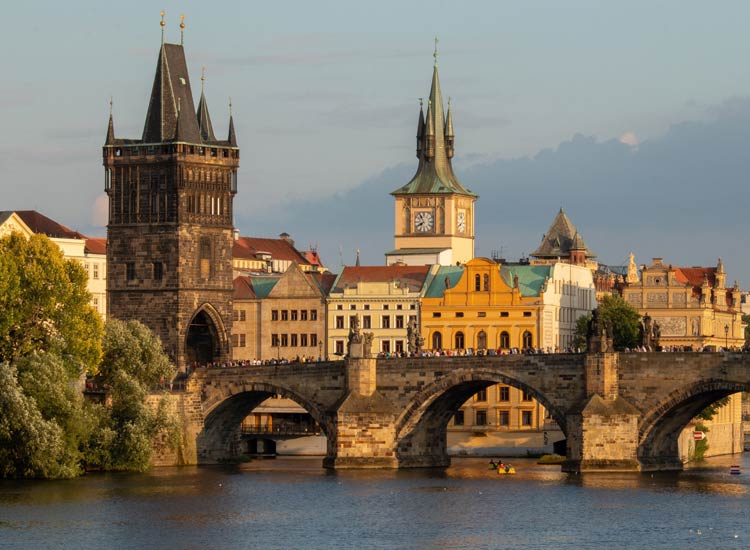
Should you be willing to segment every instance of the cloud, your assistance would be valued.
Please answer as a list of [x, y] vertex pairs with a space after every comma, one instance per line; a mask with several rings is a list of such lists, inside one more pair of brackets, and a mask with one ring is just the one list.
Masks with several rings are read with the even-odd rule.
[[91, 209], [91, 222], [94, 227], [105, 227], [108, 223], [108, 198], [106, 194], [100, 194], [95, 200]]
[[639, 139], [633, 131], [627, 131], [620, 135], [618, 141], [623, 144], [628, 145], [632, 147], [637, 147], [640, 143]]

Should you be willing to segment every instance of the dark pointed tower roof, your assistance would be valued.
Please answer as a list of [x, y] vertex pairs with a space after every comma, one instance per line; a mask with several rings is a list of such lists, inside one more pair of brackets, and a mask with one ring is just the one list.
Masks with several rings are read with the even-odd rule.
[[454, 137], [454, 131], [452, 118], [450, 102], [450, 98], [449, 97], [448, 109], [446, 117], [445, 132], [445, 137]]
[[542, 242], [539, 246], [531, 255], [536, 258], [545, 259], [550, 259], [569, 256], [571, 250], [584, 250], [587, 258], [594, 258], [597, 256], [588, 249], [576, 228], [564, 212], [561, 207], [558, 213], [549, 229], [543, 238]]
[[237, 142], [234, 125], [233, 120], [233, 115], [230, 114], [229, 126], [228, 133], [228, 144], [233, 147], [237, 147]]
[[437, 64], [437, 60], [434, 65], [431, 88], [425, 124], [425, 136], [434, 136], [429, 147], [425, 143], [419, 156], [419, 164], [415, 175], [410, 182], [393, 192], [392, 195], [416, 194], [433, 194], [438, 193], [457, 194], [475, 197], [475, 194], [463, 186], [453, 172], [451, 160], [446, 151], [445, 136], [445, 118]]
[[105, 143], [105, 145], [112, 145], [115, 143], [115, 139], [113, 121], [113, 116], [111, 112], [110, 113], [107, 132]]
[[160, 51], [142, 138], [144, 143], [159, 143], [173, 140], [176, 134], [178, 111], [178, 102], [184, 112], [180, 123], [181, 141], [193, 143], [201, 143], [201, 136], [193, 100], [183, 46], [175, 44], [162, 43]]
[[197, 111], [197, 116], [200, 133], [202, 140], [206, 142], [212, 142], [216, 141], [213, 130], [204, 91], [205, 75], [201, 76], [201, 95]]

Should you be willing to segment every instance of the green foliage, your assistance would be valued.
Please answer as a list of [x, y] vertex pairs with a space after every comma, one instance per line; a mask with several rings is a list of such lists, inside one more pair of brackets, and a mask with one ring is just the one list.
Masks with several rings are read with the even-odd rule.
[[[695, 442], [695, 446], [692, 457], [689, 457], [690, 460], [695, 461], [700, 461], [704, 460], [706, 452], [709, 448], [708, 440], [706, 439]], [[697, 423], [694, 428], [694, 430], [699, 431], [706, 433], [710, 431], [708, 427], [701, 423]]]
[[[599, 317], [604, 321], [609, 321], [612, 327], [614, 348], [618, 351], [622, 351], [627, 348], [633, 348], [639, 344], [639, 333], [640, 315], [637, 310], [618, 295], [605, 295], [599, 303], [598, 308]], [[585, 349], [586, 337], [588, 330], [588, 322], [591, 318], [591, 315], [579, 318], [577, 322], [574, 340], [574, 346]]]
[[163, 351], [161, 341], [153, 332], [137, 320], [125, 321], [110, 319], [105, 326], [104, 337], [104, 355], [100, 371], [103, 378], [108, 381], [114, 381], [119, 372], [125, 373], [141, 384], [149, 388], [154, 387], [161, 381], [170, 379], [173, 374], [173, 370], [167, 357]]
[[713, 403], [701, 411], [696, 417], [697, 419], [709, 421], [717, 414], [720, 409], [728, 404], [730, 400], [729, 395]]
[[102, 324], [99, 315], [89, 304], [90, 296], [87, 290], [85, 271], [78, 263], [64, 258], [59, 248], [44, 235], [35, 235], [28, 239], [18, 234], [12, 234], [0, 239], [0, 345], [0, 361], [12, 362], [16, 359], [41, 351], [57, 355], [63, 360], [67, 371], [76, 376], [87, 370], [94, 370], [101, 357], [101, 340]]

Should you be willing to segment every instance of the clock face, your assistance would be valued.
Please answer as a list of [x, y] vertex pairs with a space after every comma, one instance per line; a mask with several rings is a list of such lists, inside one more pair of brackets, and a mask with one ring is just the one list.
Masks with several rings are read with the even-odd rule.
[[459, 233], [465, 233], [466, 231], [466, 215], [465, 211], [459, 211], [457, 214], [457, 229]]
[[420, 212], [415, 215], [414, 224], [416, 231], [421, 232], [427, 232], [432, 230], [433, 226], [433, 215], [429, 212]]

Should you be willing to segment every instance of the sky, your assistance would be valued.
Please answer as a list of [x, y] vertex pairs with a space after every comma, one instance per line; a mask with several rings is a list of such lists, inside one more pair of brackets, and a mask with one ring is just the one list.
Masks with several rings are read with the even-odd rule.
[[271, 236], [289, 232], [301, 248], [317, 243], [324, 260], [335, 272], [361, 249], [363, 263], [383, 264], [385, 252], [393, 248], [393, 190], [407, 182], [416, 168], [414, 153], [418, 98], [428, 96], [436, 34], [442, 93], [452, 98], [456, 143], [455, 171], [463, 184], [477, 193], [477, 254], [517, 258], [534, 250], [560, 207], [565, 209], [601, 262], [621, 265], [632, 250], [639, 264], [658, 256], [675, 265], [713, 265], [722, 256], [730, 279], [750, 285], [750, 257], [746, 252], [750, 125], [750, 65], [748, 61], [750, 2], [681, 0], [613, 2], [575, 0], [523, 2], [498, 1], [260, 2], [134, 1], [115, 3], [92, 1], [14, 3], [3, 8], [4, 78], [0, 79], [0, 210], [34, 209], [88, 235], [104, 236], [106, 222], [101, 153], [112, 96], [116, 137], [141, 137], [160, 41], [159, 10], [166, 10], [166, 41], [179, 42], [179, 14], [185, 14], [185, 45], [194, 95], [199, 93], [201, 67], [206, 67], [206, 94], [217, 137], [226, 134], [230, 96], [242, 158], [234, 220], [242, 235]]

